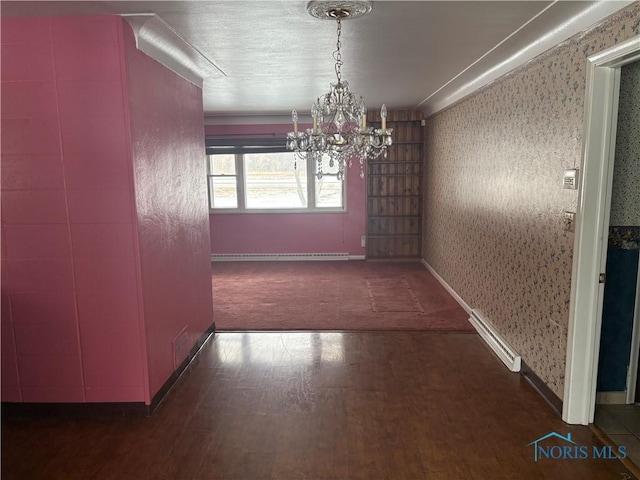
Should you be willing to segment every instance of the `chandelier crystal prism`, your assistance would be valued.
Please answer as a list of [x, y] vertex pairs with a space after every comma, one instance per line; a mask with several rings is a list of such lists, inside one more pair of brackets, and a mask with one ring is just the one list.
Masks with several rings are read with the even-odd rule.
[[312, 128], [302, 131], [298, 130], [298, 114], [296, 110], [292, 110], [293, 131], [287, 134], [286, 148], [295, 152], [297, 157], [314, 161], [317, 165], [316, 174], [319, 179], [323, 177], [323, 159], [328, 156], [329, 168], [333, 170], [337, 166], [337, 178], [344, 181], [347, 167], [351, 165], [352, 159], [357, 159], [360, 166], [360, 177], [364, 178], [366, 160], [372, 160], [387, 154], [387, 147], [392, 145], [391, 129], [386, 128], [387, 109], [383, 103], [380, 113], [381, 119], [380, 129], [367, 126], [367, 107], [362, 97], [350, 91], [348, 82], [342, 79], [341, 68], [343, 64], [341, 52], [341, 42], [342, 20], [359, 17], [371, 11], [371, 2], [367, 1], [312, 1], [307, 6], [307, 12], [317, 18], [335, 20], [337, 25], [337, 36], [336, 49], [333, 53], [337, 81], [330, 84], [330, 91], [319, 97], [311, 106]]

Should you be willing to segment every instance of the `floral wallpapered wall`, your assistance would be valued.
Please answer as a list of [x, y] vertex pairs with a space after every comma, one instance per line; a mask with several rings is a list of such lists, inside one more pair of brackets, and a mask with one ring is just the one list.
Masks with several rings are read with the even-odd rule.
[[640, 226], [640, 60], [621, 67], [620, 92], [615, 156], [611, 207], [610, 226]]
[[559, 397], [563, 397], [574, 234], [563, 229], [562, 210], [576, 211], [578, 191], [562, 189], [563, 169], [581, 167], [581, 159], [586, 70], [586, 57], [640, 34], [640, 4], [636, 2], [597, 25], [546, 52], [444, 111], [428, 118], [425, 144], [424, 233], [423, 257], [471, 307], [479, 309], [498, 329], [532, 369]]

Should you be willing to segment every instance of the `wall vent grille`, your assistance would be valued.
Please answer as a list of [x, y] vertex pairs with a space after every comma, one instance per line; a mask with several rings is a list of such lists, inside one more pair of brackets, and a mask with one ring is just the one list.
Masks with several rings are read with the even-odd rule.
[[191, 346], [189, 340], [188, 328], [189, 327], [185, 326], [178, 335], [174, 338], [172, 343], [173, 347], [174, 369], [175, 370], [186, 360], [189, 354]]

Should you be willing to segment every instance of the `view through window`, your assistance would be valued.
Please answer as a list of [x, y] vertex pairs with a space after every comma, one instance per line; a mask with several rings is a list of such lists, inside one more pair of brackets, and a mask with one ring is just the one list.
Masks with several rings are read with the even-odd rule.
[[308, 204], [307, 171], [306, 161], [295, 161], [292, 152], [283, 152], [281, 153], [245, 154], [244, 160], [246, 208], [253, 209], [289, 208], [293, 209], [306, 208]]
[[268, 153], [220, 154], [208, 155], [208, 181], [210, 209], [256, 210], [307, 210], [344, 209], [344, 182], [338, 180], [336, 174], [330, 166], [328, 158], [323, 160], [323, 176], [319, 180], [316, 176], [315, 165], [295, 157], [293, 152], [272, 152]]
[[208, 155], [208, 167], [209, 171], [208, 182], [210, 208], [237, 208], [238, 206], [236, 165], [235, 160], [235, 155], [231, 154], [225, 154], [221, 155]]

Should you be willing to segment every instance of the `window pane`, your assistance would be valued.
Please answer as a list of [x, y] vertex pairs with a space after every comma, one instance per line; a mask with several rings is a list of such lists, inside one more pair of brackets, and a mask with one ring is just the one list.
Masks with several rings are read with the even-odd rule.
[[336, 176], [332, 175], [325, 175], [320, 179], [316, 178], [315, 182], [316, 202], [316, 207], [334, 207], [341, 208], [343, 197], [342, 191], [343, 185], [343, 181], [338, 180]]
[[210, 208], [237, 208], [238, 204], [237, 199], [237, 193], [236, 176], [227, 176], [215, 177], [209, 176], [209, 188]]
[[226, 154], [224, 155], [209, 155], [209, 173], [213, 175], [236, 175], [235, 166], [235, 155], [231, 154]]
[[[285, 209], [306, 208], [307, 204], [307, 172], [306, 161], [295, 158], [294, 152], [281, 152], [283, 153], [244, 154], [246, 208], [256, 208], [260, 209], [279, 208]], [[297, 162], [297, 168], [293, 168]]]
[[[328, 155], [324, 155], [322, 159], [322, 169], [323, 175], [321, 179], [315, 179], [315, 187], [316, 207], [328, 207], [343, 208], [343, 188], [344, 182], [338, 180], [336, 175], [338, 171], [337, 165], [332, 165]], [[352, 174], [356, 171], [356, 164], [350, 169], [354, 172], [347, 172], [347, 175]], [[317, 170], [319, 166], [313, 165]]]

